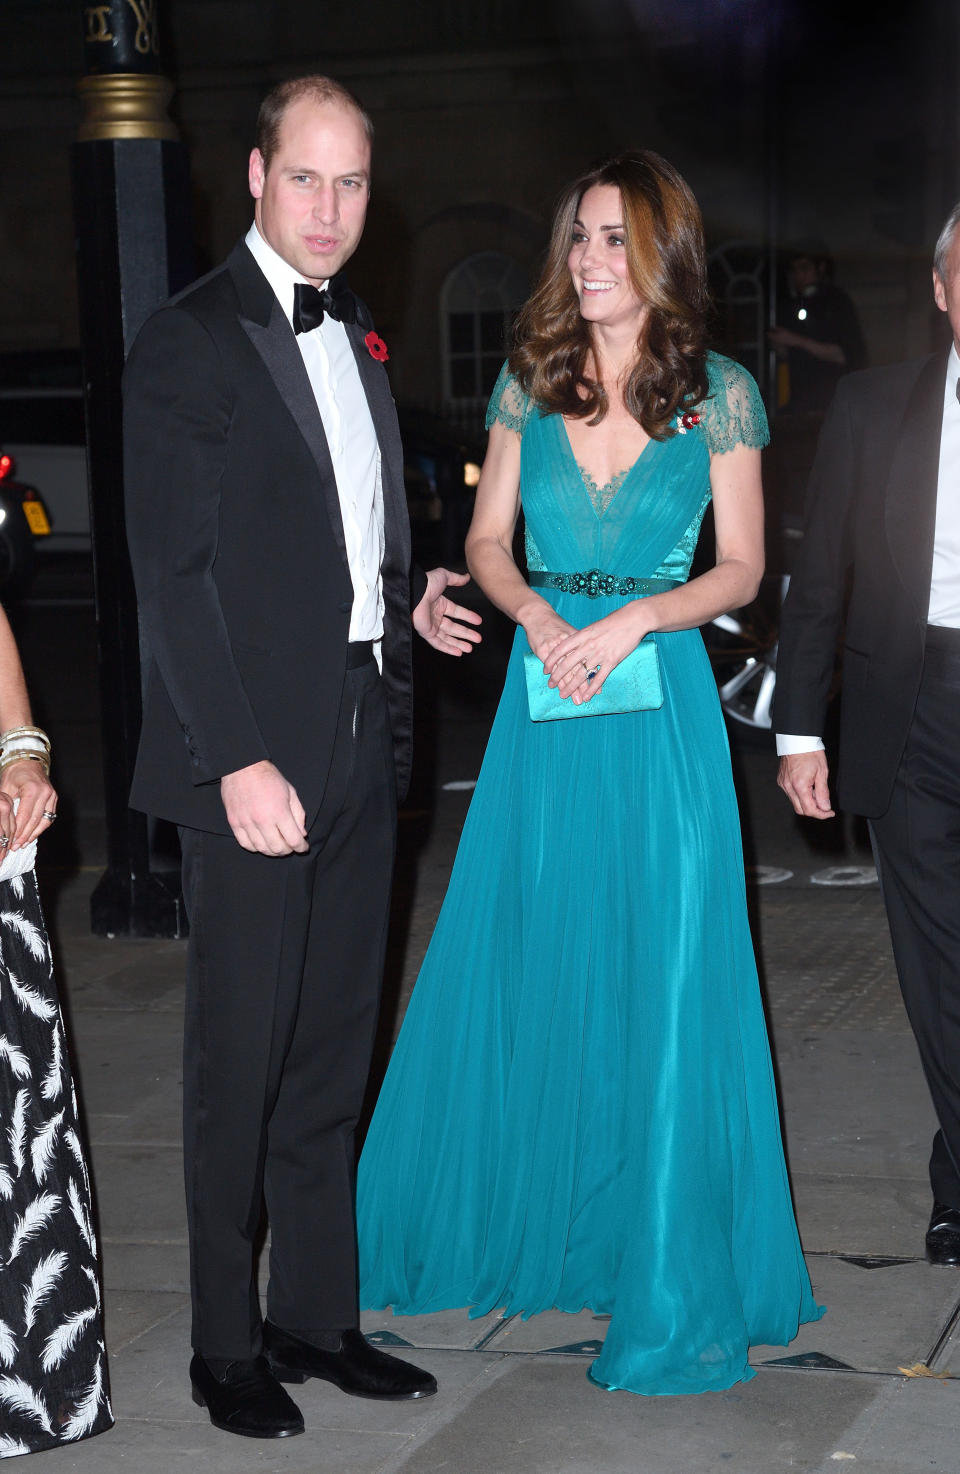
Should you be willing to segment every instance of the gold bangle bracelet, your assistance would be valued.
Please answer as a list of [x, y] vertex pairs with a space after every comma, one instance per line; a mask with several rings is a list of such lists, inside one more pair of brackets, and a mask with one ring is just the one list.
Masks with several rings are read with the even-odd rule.
[[50, 767], [50, 759], [48, 754], [29, 751], [21, 751], [12, 753], [0, 760], [0, 772], [21, 761], [32, 761], [38, 763], [43, 769], [45, 775], [49, 777]]
[[31, 754], [49, 759], [51, 750], [34, 743], [24, 746], [15, 743], [0, 747], [0, 763], [15, 755]]
[[37, 739], [49, 750], [51, 745], [49, 737], [42, 729], [28, 726], [23, 726], [10, 729], [0, 734], [0, 749], [8, 745], [12, 740], [30, 737]]

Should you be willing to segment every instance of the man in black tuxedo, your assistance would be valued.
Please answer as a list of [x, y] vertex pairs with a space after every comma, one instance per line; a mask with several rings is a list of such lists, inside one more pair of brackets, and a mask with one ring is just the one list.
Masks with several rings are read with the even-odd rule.
[[843, 808], [868, 817], [904, 999], [939, 1122], [929, 1163], [934, 1205], [925, 1241], [931, 1263], [960, 1265], [960, 693], [960, 204], [948, 218], [935, 249], [933, 278], [935, 301], [953, 328], [951, 348], [922, 360], [856, 373], [841, 381], [824, 425], [809, 485], [805, 532], [783, 612], [774, 718], [781, 755], [779, 781], [798, 814], [823, 819], [833, 815], [827, 763], [821, 741], [839, 631], [844, 628], [838, 796]]
[[[436, 1390], [434, 1378], [369, 1346], [358, 1330], [353, 1195], [353, 1145], [376, 1022], [396, 829], [396, 800], [407, 782], [411, 724], [411, 622], [430, 644], [455, 655], [471, 650], [479, 617], [449, 601], [444, 589], [467, 578], [439, 568], [410, 582], [410, 545], [397, 419], [383, 362], [387, 349], [339, 274], [361, 237], [369, 193], [372, 126], [354, 98], [330, 78], [308, 77], [280, 85], [264, 100], [248, 171], [256, 221], [224, 265], [157, 311], [138, 336], [125, 375], [125, 462], [128, 532], [139, 603], [144, 661], [143, 727], [131, 803], [180, 826], [185, 897], [190, 918], [184, 1069], [185, 1164], [193, 1299], [193, 1392], [216, 1426], [248, 1436], [279, 1437], [303, 1431], [302, 1417], [280, 1383], [319, 1376], [358, 1396], [420, 1398]], [[267, 1320], [261, 1323], [253, 1250], [265, 1196], [271, 1232]]]

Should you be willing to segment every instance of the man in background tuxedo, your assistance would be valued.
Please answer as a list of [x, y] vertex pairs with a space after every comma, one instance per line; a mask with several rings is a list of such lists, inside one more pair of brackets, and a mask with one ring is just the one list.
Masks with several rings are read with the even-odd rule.
[[934, 1203], [926, 1240], [927, 1258], [934, 1264], [960, 1265], [960, 727], [960, 203], [942, 230], [934, 255], [933, 292], [954, 333], [951, 348], [925, 359], [853, 374], [841, 382], [823, 427], [809, 486], [805, 533], [783, 611], [774, 720], [781, 754], [779, 781], [798, 814], [824, 819], [833, 813], [822, 735], [838, 637], [843, 626], [842, 697], [838, 796], [843, 808], [868, 817], [904, 1000], [939, 1121], [929, 1164]]
[[[479, 617], [448, 600], [446, 586], [468, 581], [441, 568], [410, 581], [410, 547], [398, 426], [383, 361], [387, 349], [339, 274], [361, 238], [369, 194], [372, 126], [354, 98], [330, 78], [307, 77], [275, 87], [262, 106], [248, 174], [256, 221], [225, 264], [160, 309], [143, 327], [124, 376], [127, 519], [144, 646], [144, 712], [132, 804], [180, 826], [185, 900], [190, 918], [184, 1068], [185, 1169], [191, 1256], [193, 1393], [217, 1427], [252, 1437], [281, 1437], [303, 1431], [303, 1417], [280, 1383], [319, 1376], [358, 1396], [418, 1398], [437, 1390], [433, 1376], [370, 1347], [358, 1330], [353, 1196], [354, 1132], [365, 1086], [378, 1006], [396, 828], [396, 802], [409, 770], [411, 622], [434, 647], [458, 655], [471, 650]], [[271, 1232], [267, 1319], [261, 1323], [253, 1250], [265, 1197]]]

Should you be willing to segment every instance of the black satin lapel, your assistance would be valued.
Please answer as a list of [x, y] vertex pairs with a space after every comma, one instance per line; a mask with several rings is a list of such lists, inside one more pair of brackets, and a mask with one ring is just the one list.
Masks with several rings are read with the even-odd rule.
[[885, 506], [886, 531], [893, 561], [905, 589], [925, 616], [928, 605], [932, 564], [943, 404], [945, 361], [937, 354], [923, 366], [909, 398], [894, 446], [887, 483]]
[[366, 331], [362, 323], [346, 327], [376, 432], [381, 454], [381, 476], [383, 490], [386, 555], [396, 567], [408, 567], [410, 558], [410, 536], [403, 473], [403, 455], [395, 407], [387, 374], [382, 363], [373, 358], [364, 341]]
[[276, 299], [273, 291], [247, 245], [245, 240], [240, 240], [230, 254], [226, 263], [238, 295], [241, 317], [248, 318], [264, 326], [268, 325]]
[[288, 320], [275, 299], [267, 327], [242, 317], [241, 324], [266, 366], [283, 400], [305, 440], [317, 465], [333, 536], [345, 566], [348, 567], [341, 510], [335, 475], [322, 421], [307, 371]]

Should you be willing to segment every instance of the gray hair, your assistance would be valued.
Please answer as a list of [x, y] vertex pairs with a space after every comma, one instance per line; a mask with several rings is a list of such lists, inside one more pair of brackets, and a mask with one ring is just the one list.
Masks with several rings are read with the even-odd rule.
[[951, 211], [941, 231], [936, 243], [933, 260], [933, 269], [941, 281], [945, 281], [947, 272], [947, 257], [950, 251], [955, 231], [960, 223], [960, 201], [958, 201]]

